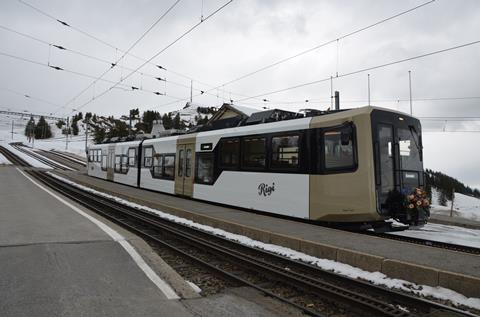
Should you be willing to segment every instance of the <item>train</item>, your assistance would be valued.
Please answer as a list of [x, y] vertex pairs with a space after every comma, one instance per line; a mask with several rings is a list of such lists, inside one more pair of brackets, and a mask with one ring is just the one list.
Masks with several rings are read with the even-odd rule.
[[121, 142], [109, 142], [92, 145], [88, 149], [88, 175], [114, 182], [140, 188], [241, 209], [360, 230], [371, 229], [378, 231], [395, 230], [392, 223], [421, 226], [427, 222], [429, 215], [429, 205], [424, 192], [424, 181], [421, 125], [418, 119], [401, 112], [370, 106], [360, 108], [318, 112], [312, 115], [256, 124], [240, 124], [232, 127], [200, 130], [154, 138]]

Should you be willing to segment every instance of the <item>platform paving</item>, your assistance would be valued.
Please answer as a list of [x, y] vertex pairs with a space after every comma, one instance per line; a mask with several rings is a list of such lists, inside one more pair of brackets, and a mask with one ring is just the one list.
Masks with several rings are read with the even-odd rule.
[[90, 221], [57, 200], [25, 178], [13, 167], [0, 167], [0, 317], [13, 316], [193, 316], [180, 301], [167, 299], [163, 293], [152, 283], [124, 249]]
[[236, 233], [242, 233], [256, 239], [293, 248], [315, 255], [354, 265], [370, 271], [381, 271], [388, 275], [423, 284], [448, 286], [470, 296], [480, 297], [480, 256], [390, 240], [337, 230], [300, 222], [282, 219], [231, 208], [136, 188], [106, 181], [77, 172], [57, 172], [81, 184], [143, 204], [208, 224], [217, 226]]

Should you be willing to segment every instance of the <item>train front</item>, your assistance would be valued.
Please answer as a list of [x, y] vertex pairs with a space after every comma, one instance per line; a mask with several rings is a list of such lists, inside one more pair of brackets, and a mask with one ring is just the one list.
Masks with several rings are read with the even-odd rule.
[[397, 112], [375, 109], [371, 113], [374, 148], [375, 176], [377, 203], [377, 210], [383, 216], [392, 218], [398, 221], [411, 226], [421, 226], [428, 221], [430, 205], [425, 189], [423, 163], [421, 126], [420, 121], [413, 117]]

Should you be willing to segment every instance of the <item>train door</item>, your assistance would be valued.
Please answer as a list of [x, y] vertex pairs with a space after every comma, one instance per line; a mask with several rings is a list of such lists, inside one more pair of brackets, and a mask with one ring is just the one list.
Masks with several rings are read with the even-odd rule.
[[380, 202], [383, 203], [386, 201], [389, 192], [395, 189], [395, 157], [396, 149], [395, 147], [393, 125], [383, 123], [378, 125], [378, 155], [379, 165], [377, 168], [377, 179], [380, 183], [379, 190]]
[[114, 173], [115, 155], [115, 147], [110, 147], [108, 148], [107, 165], [107, 180], [113, 181], [114, 179]]
[[184, 140], [180, 140], [177, 144], [176, 160], [176, 164], [175, 187], [175, 194], [191, 197], [193, 196], [193, 192], [195, 169], [195, 143], [183, 143]]

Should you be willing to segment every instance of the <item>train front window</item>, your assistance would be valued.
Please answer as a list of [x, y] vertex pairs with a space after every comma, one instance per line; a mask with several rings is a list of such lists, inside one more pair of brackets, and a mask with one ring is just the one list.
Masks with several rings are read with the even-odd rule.
[[397, 132], [399, 141], [400, 162], [401, 168], [403, 170], [422, 171], [421, 149], [420, 146], [420, 141], [418, 137], [411, 128], [398, 128]]

